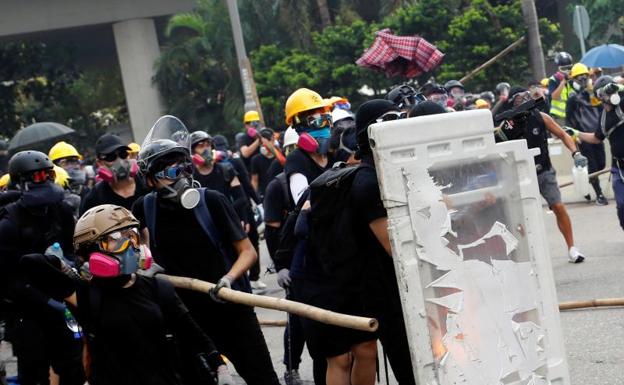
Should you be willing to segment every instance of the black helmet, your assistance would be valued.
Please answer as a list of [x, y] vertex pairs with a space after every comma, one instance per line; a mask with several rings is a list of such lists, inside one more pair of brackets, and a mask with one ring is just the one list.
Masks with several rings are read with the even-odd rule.
[[399, 108], [403, 108], [417, 104], [426, 98], [419, 92], [418, 92], [412, 87], [408, 85], [402, 85], [394, 88], [386, 94], [386, 99], [396, 104]]
[[495, 98], [495, 96], [493, 92], [491, 91], [483, 91], [478, 97], [487, 101], [491, 104], [494, 104]]
[[237, 150], [241, 148], [244, 144], [245, 138], [247, 135], [246, 133], [240, 132], [235, 135], [235, 143]]
[[593, 85], [593, 89], [595, 93], [600, 89], [611, 83], [614, 83], [614, 80], [612, 76], [606, 75], [604, 75], [599, 77]]
[[29, 175], [36, 171], [53, 169], [54, 165], [47, 155], [38, 151], [29, 150], [27, 151], [22, 151], [17, 153], [10, 158], [8, 165], [8, 173], [9, 171], [11, 181], [16, 184], [22, 183]]
[[190, 134], [191, 149], [192, 148], [197, 144], [202, 141], [206, 140], [212, 142], [213, 140], [212, 136], [207, 133], [208, 132], [202, 131], [195, 131]]
[[511, 88], [510, 84], [506, 82], [501, 82], [497, 84], [495, 89], [498, 94], [501, 94], [504, 89], [510, 90]]
[[179, 154], [189, 159], [190, 155], [188, 149], [174, 141], [169, 139], [161, 139], [153, 141], [141, 149], [138, 160], [139, 167], [142, 174], [147, 175], [154, 172], [154, 165], [158, 163], [158, 161], [171, 154]]
[[421, 92], [423, 93], [425, 97], [428, 97], [434, 94], [444, 94], [444, 95], [448, 94], [447, 90], [442, 85], [435, 83], [431, 82], [426, 84], [421, 88]]
[[462, 88], [460, 89], [465, 90], [464, 86], [463, 85], [460, 81], [456, 80], [451, 80], [447, 82], [446, 82], [444, 86], [444, 87], [449, 93], [451, 89], [457, 87]]
[[268, 140], [273, 140], [274, 136], [274, 130], [270, 128], [264, 127], [266, 128], [262, 128], [259, 132], [260, 136]]
[[220, 151], [228, 151], [229, 149], [229, 144], [227, 139], [225, 136], [218, 134], [220, 135], [215, 135], [213, 138], [213, 146], [215, 150]]
[[567, 52], [563, 51], [557, 53], [554, 59], [555, 64], [559, 67], [566, 66], [571, 66], [573, 63], [573, 59], [571, 55]]

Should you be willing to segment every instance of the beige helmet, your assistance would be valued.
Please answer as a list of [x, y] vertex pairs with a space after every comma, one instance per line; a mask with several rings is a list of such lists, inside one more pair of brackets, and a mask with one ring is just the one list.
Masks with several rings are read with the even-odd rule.
[[119, 206], [108, 204], [94, 207], [90, 209], [81, 216], [77, 222], [75, 228], [73, 242], [76, 250], [87, 244], [92, 243], [104, 235], [112, 232], [118, 230], [134, 226], [139, 226], [139, 221], [134, 217], [130, 211], [125, 208]]

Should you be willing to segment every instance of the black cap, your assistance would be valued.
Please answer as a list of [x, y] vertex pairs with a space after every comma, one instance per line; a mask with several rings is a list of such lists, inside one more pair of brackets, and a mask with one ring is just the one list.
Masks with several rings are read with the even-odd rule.
[[95, 147], [96, 155], [105, 154], [109, 154], [120, 148], [125, 148], [129, 150], [129, 148], [125, 142], [118, 136], [111, 134], [103, 134], [97, 141]]

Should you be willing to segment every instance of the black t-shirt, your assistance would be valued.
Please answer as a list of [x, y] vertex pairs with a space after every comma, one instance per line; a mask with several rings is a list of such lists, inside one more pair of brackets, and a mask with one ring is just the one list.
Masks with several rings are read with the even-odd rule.
[[265, 222], [284, 222], [286, 215], [293, 205], [290, 203], [289, 190], [288, 185], [284, 186], [285, 180], [286, 179], [274, 178], [269, 183], [266, 189], [263, 203], [264, 213], [264, 218]]
[[72, 309], [78, 321], [83, 327], [85, 334], [95, 334], [95, 338], [88, 341], [92, 359], [92, 378], [88, 380], [93, 385], [135, 384], [156, 385], [182, 384], [179, 375], [180, 368], [176, 364], [176, 353], [166, 335], [172, 333], [176, 335], [176, 340], [195, 353], [203, 352], [216, 354], [216, 350], [212, 342], [192, 319], [188, 311], [177, 296], [171, 284], [165, 280], [156, 281], [152, 278], [137, 276], [136, 282], [128, 288], [114, 287], [98, 287], [96, 283], [78, 288], [78, 308]]
[[[611, 133], [608, 139], [613, 157], [621, 159], [624, 159], [624, 124], [622, 124]], [[619, 123], [619, 119], [615, 110], [606, 112], [605, 125], [605, 131], [609, 131], [610, 128]], [[595, 132], [596, 137], [601, 140], [605, 140], [605, 135], [602, 129], [600, 129]], [[620, 108], [624, 109], [624, 93], [621, 92], [622, 101], [620, 104]], [[620, 161], [620, 165], [624, 165], [624, 162]]]
[[251, 166], [250, 175], [258, 175], [258, 191], [261, 197], [263, 196], [267, 185], [271, 179], [268, 173], [274, 159], [273, 158], [269, 158], [261, 154], [257, 154], [252, 157], [251, 162]]
[[387, 311], [388, 305], [395, 311], [401, 309], [398, 288], [392, 256], [389, 256], [368, 225], [376, 219], [387, 217], [387, 212], [381, 199], [379, 186], [375, 169], [366, 167], [356, 173], [351, 189], [352, 205], [356, 216], [355, 231], [356, 238], [360, 241], [360, 248], [358, 254], [363, 256], [365, 283], [364, 301], [368, 309], [376, 314], [383, 307]]
[[[196, 219], [194, 211], [185, 209], [181, 205], [157, 197], [155, 220], [155, 234], [150, 234], [150, 245], [155, 261], [163, 267], [169, 274], [190, 277], [216, 283], [222, 276], [226, 274], [224, 258], [210, 240]], [[230, 245], [234, 242], [247, 238], [239, 219], [228, 199], [223, 194], [210, 190], [205, 190], [205, 196], [206, 204], [224, 245]], [[137, 200], [133, 207], [132, 212], [140, 222], [142, 228], [147, 227], [144, 210], [143, 196]], [[192, 307], [186, 300], [186, 293], [182, 295], [184, 301], [188, 306]], [[201, 301], [206, 302], [204, 297]]]
[[532, 110], [523, 128], [524, 132], [523, 138], [526, 139], [528, 148], [540, 148], [540, 154], [535, 157], [535, 165], [537, 174], [548, 170], [552, 167], [549, 155], [548, 142], [548, 131], [540, 111]]
[[284, 168], [280, 162], [277, 158], [274, 158], [269, 167], [267, 171], [268, 182], [269, 181], [270, 181], [274, 178], [279, 174], [284, 171]]
[[231, 198], [230, 183], [237, 176], [234, 168], [230, 164], [224, 163], [215, 164], [210, 173], [205, 175], [200, 173], [197, 168], [194, 169], [193, 174], [193, 178], [200, 183], [201, 186], [217, 191]]
[[89, 209], [96, 206], [104, 204], [111, 204], [123, 207], [130, 210], [134, 202], [140, 197], [146, 194], [148, 190], [140, 178], [136, 177], [135, 178], [136, 187], [134, 195], [127, 198], [125, 198], [115, 193], [112, 189], [109, 183], [102, 181], [98, 182], [88, 195], [83, 198], [81, 203], [80, 212], [81, 215]]
[[284, 170], [289, 180], [290, 180], [290, 176], [296, 173], [300, 173], [306, 177], [309, 184], [326, 170], [331, 168], [331, 160], [328, 160], [326, 167], [322, 167], [315, 162], [306, 152], [300, 149], [296, 149], [290, 153], [287, 158]]
[[[258, 147], [249, 157], [245, 157], [241, 155], [241, 157], [248, 171], [251, 171], [251, 160], [255, 155], [259, 154], [259, 150], [260, 146], [258, 146]], [[257, 137], [250, 137], [247, 133], [242, 141], [242, 146], [249, 146], [253, 144], [257, 139]]]

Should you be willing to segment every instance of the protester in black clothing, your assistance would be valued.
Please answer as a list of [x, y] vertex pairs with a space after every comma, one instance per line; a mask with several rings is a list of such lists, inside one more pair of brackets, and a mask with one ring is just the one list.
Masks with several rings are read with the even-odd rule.
[[15, 354], [18, 358], [18, 376], [21, 384], [26, 385], [48, 384], [49, 368], [59, 375], [61, 385], [70, 384], [81, 385], [86, 381], [81, 363], [82, 341], [68, 327], [64, 306], [51, 299], [33, 284], [26, 273], [18, 264], [23, 255], [34, 253], [43, 253], [55, 243], [59, 243], [58, 251], [65, 250], [65, 258], [73, 260], [72, 238], [74, 223], [72, 209], [63, 201], [64, 193], [61, 187], [54, 183], [53, 162], [44, 154], [37, 151], [23, 151], [14, 155], [8, 164], [11, 180], [21, 193], [16, 201], [5, 205], [0, 213], [0, 298], [11, 301], [12, 305], [8, 319], [9, 333]]
[[361, 162], [372, 167], [365, 167], [356, 174], [351, 188], [354, 210], [358, 217], [354, 224], [357, 239], [361, 241], [359, 245], [360, 255], [367, 257], [365, 263], [365, 279], [364, 306], [369, 314], [380, 320], [378, 334], [398, 383], [402, 385], [415, 383], [395, 272], [392, 257], [392, 253], [388, 233], [388, 223], [387, 214], [382, 202], [367, 130], [369, 125], [373, 123], [396, 118], [398, 110], [394, 104], [386, 100], [379, 99], [365, 102], [356, 113], [356, 119], [358, 150], [357, 155]]
[[[257, 205], [262, 204], [262, 201], [253, 187], [250, 181], [250, 177], [247, 169], [242, 159], [233, 156], [228, 149], [228, 143], [226, 138], [221, 135], [216, 135], [213, 139], [213, 144], [216, 150], [222, 154], [223, 158], [218, 160], [218, 163], [223, 163], [232, 165], [247, 197]], [[252, 243], [258, 255], [260, 251], [259, 244], [259, 240], [258, 225], [254, 219], [254, 212], [251, 205], [247, 205], [248, 209], [247, 214], [242, 217], [250, 218], [248, 219], [249, 228], [247, 232], [249, 239]], [[260, 279], [260, 259], [259, 257], [249, 271], [249, 276], [251, 283], [253, 289], [261, 293], [268, 287]]]
[[272, 129], [265, 128], [260, 131], [262, 144], [259, 153], [255, 155], [251, 158], [250, 167], [251, 181], [252, 185], [262, 200], [267, 185], [270, 181], [272, 179], [268, 172], [272, 164], [276, 159], [274, 152], [273, 135], [274, 133]]
[[260, 134], [260, 117], [258, 111], [247, 111], [244, 115], [244, 125], [245, 131], [240, 137], [241, 141], [239, 150], [244, 163], [249, 172], [251, 169], [251, 160], [253, 156], [259, 153], [262, 142]]
[[[137, 200], [132, 210], [143, 228], [150, 227], [149, 240], [155, 261], [171, 274], [195, 278], [218, 283], [209, 298], [199, 293], [184, 291], [177, 292], [203, 331], [212, 338], [216, 346], [234, 365], [247, 384], [279, 384], [278, 379], [273, 369], [269, 353], [253, 309], [246, 306], [220, 302], [218, 291], [225, 286], [243, 290], [249, 290], [246, 273], [256, 260], [257, 254], [242, 228], [239, 219], [227, 198], [218, 192], [191, 188], [190, 145], [186, 128], [176, 117], [164, 116], [157, 121], [150, 134], [151, 141], [144, 146], [139, 156], [139, 163], [147, 184], [155, 191]], [[211, 221], [212, 225], [202, 225], [197, 217], [204, 218], [203, 223]]]
[[[566, 125], [583, 132], [593, 133], [600, 129], [600, 118], [603, 108], [602, 104], [594, 105], [591, 100], [591, 96], [588, 86], [589, 71], [583, 64], [576, 63], [571, 73], [572, 77], [572, 84], [575, 91], [569, 95], [566, 104], [566, 111], [565, 115]], [[587, 157], [588, 161], [588, 171], [590, 174], [604, 169], [606, 165], [606, 157], [604, 143], [593, 144], [589, 143], [579, 143], [579, 149], [583, 155]], [[598, 177], [592, 177], [590, 182], [596, 194], [596, 205], [605, 205], [608, 203], [603, 194]], [[582, 66], [584, 70], [574, 72], [577, 66]], [[585, 196], [587, 201], [591, 201], [589, 194]]]
[[[580, 167], [587, 166], [587, 158], [578, 151], [576, 143], [550, 116], [535, 109], [531, 109], [518, 115], [509, 121], [504, 121], [500, 127], [512, 127], [506, 131], [511, 135], [508, 139], [525, 139], [529, 148], [540, 148], [540, 153], [535, 158], [535, 162], [539, 191], [551, 210], [555, 214], [558, 226], [568, 248], [568, 262], [573, 263], [582, 263], [586, 258], [575, 245], [571, 221], [562, 200], [556, 177], [556, 173], [550, 159], [547, 139], [549, 133], [559, 138], [572, 154], [575, 166]], [[509, 109], [514, 109], [525, 103], [533, 103], [529, 91], [522, 87], [515, 86], [510, 89], [507, 105]], [[501, 139], [500, 135], [497, 140]]]
[[249, 229], [249, 223], [254, 219], [249, 216], [249, 200], [245, 194], [233, 166], [227, 162], [215, 162], [213, 145], [212, 144], [212, 137], [204, 131], [196, 131], [191, 134], [191, 145], [192, 157], [194, 165], [193, 178], [203, 187], [220, 192], [230, 199], [236, 211], [243, 223], [243, 228]]
[[596, 144], [608, 139], [611, 148], [612, 158], [612, 166], [611, 171], [612, 181], [612, 185], [615, 197], [617, 209], [617, 213], [621, 227], [624, 229], [624, 111], [624, 91], [622, 86], [615, 83], [612, 77], [605, 75], [597, 79], [594, 87], [594, 91], [598, 99], [602, 101], [604, 108], [600, 120], [600, 128], [593, 133], [577, 133], [582, 142]]
[[[193, 372], [203, 383], [225, 385], [232, 385], [233, 381], [223, 360], [211, 341], [199, 328], [177, 296], [173, 287], [168, 281], [136, 274], [139, 269], [147, 269], [151, 263], [150, 251], [139, 243], [138, 222], [127, 209], [113, 205], [100, 205], [87, 211], [78, 221], [74, 232], [77, 260], [85, 264], [79, 268], [86, 274], [83, 280], [75, 274], [66, 274], [67, 268], [58, 258], [39, 254], [32, 254], [24, 257], [21, 262], [34, 278], [43, 281], [56, 301], [66, 301], [82, 327], [86, 338], [87, 353], [86, 359], [89, 384], [99, 385], [128, 384], [161, 384], [166, 385], [189, 384], [187, 373]], [[180, 360], [176, 343], [186, 348], [185, 355], [192, 358], [187, 361]]]
[[130, 209], [137, 198], [143, 195], [147, 192], [145, 187], [136, 174], [138, 169], [134, 160], [128, 159], [128, 153], [129, 149], [119, 136], [109, 134], [105, 134], [98, 139], [95, 146], [97, 161], [99, 181], [86, 197], [82, 199], [80, 211], [81, 214], [85, 212], [92, 207], [102, 204], [112, 204], [124, 207]]

